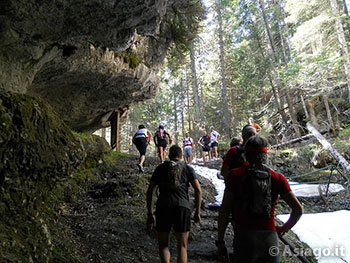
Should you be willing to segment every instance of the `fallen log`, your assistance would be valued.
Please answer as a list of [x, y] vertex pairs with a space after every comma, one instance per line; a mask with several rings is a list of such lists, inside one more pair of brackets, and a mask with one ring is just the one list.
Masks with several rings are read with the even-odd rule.
[[[292, 144], [304, 141], [305, 140], [307, 140], [314, 137], [314, 135], [312, 134], [308, 134], [303, 136], [287, 141], [288, 142], [279, 143], [281, 144], [272, 145], [271, 148], [277, 148], [291, 144]], [[324, 130], [320, 132], [322, 133], [320, 134], [324, 134], [328, 132], [328, 130]]]
[[320, 132], [309, 122], [308, 122], [306, 126], [307, 128], [310, 132], [331, 155], [337, 160], [348, 173], [350, 173], [350, 165], [342, 155], [328, 142], [324, 136], [322, 136]]

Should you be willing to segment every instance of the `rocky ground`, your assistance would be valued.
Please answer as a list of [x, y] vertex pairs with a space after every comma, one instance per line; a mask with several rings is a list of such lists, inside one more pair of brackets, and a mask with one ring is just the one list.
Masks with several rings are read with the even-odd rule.
[[[102, 163], [93, 171], [98, 179], [80, 198], [61, 207], [63, 219], [70, 229], [69, 234], [78, 251], [79, 262], [159, 262], [155, 233], [148, 233], [145, 224], [146, 217], [145, 198], [145, 192], [153, 170], [159, 162], [156, 158], [148, 158], [145, 165], [145, 174], [138, 173], [136, 165], [138, 157], [124, 157], [118, 156], [114, 159]], [[215, 242], [217, 229], [217, 220], [218, 212], [208, 208], [207, 203], [214, 201], [215, 190], [208, 180], [200, 178], [204, 194], [201, 214], [202, 220], [200, 224], [193, 224], [188, 248], [189, 262], [203, 263], [217, 262]], [[316, 211], [329, 210], [333, 201], [329, 201], [327, 206], [323, 200], [302, 200], [307, 207], [308, 213], [314, 203], [318, 205]], [[285, 238], [298, 246], [305, 246], [291, 232]], [[225, 239], [229, 248], [232, 243], [233, 232], [230, 226]], [[282, 262], [300, 262], [294, 257], [282, 258]], [[283, 203], [277, 207], [279, 213], [288, 212]], [[171, 236], [172, 252], [175, 256], [175, 237]], [[211, 169], [221, 165], [219, 161], [215, 164], [211, 164]], [[311, 257], [309, 262], [316, 262]], [[284, 246], [281, 241], [280, 245]]]

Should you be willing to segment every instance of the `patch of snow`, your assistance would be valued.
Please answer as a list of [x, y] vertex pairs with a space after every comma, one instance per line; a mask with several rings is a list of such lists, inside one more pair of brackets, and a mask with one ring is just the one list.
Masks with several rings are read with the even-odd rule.
[[[301, 184], [294, 182], [289, 182], [292, 190], [294, 194], [298, 197], [317, 197], [320, 195], [319, 190], [322, 191], [322, 195], [326, 195], [327, 185], [328, 184], [320, 184], [322, 185], [316, 184]], [[345, 190], [345, 188], [340, 184], [335, 184], [333, 183], [329, 185], [328, 193], [331, 194], [337, 193]]]
[[216, 204], [220, 205], [222, 201], [224, 191], [225, 187], [224, 181], [218, 178], [217, 176], [220, 171], [216, 169], [211, 169], [206, 167], [195, 165], [191, 165], [194, 169], [196, 173], [209, 180], [214, 185], [217, 192], [217, 195], [215, 196], [216, 200]]
[[[298, 236], [300, 240], [306, 243], [311, 247], [318, 262], [327, 263], [350, 262], [350, 211], [342, 210], [341, 211], [310, 214], [304, 214], [292, 229], [294, 233]], [[284, 222], [288, 221], [289, 215], [278, 215], [277, 217]]]

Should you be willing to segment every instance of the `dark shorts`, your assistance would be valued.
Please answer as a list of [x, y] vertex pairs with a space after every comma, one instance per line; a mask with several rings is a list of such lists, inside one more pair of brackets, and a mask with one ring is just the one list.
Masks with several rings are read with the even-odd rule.
[[218, 142], [212, 142], [211, 145], [211, 147], [217, 147], [218, 146]]
[[203, 146], [202, 149], [202, 151], [207, 152], [211, 151], [210, 150], [210, 146], [208, 144], [207, 146]]
[[174, 231], [178, 233], [190, 232], [190, 224], [191, 226], [190, 218], [191, 214], [190, 209], [183, 207], [179, 206], [175, 206], [175, 207], [164, 208], [158, 209], [158, 207], [155, 214], [156, 216], [156, 230], [159, 232], [170, 232], [172, 226], [174, 227]]
[[167, 141], [165, 140], [158, 140], [158, 145], [157, 146], [159, 147], [163, 147], [165, 149], [167, 146]]
[[141, 155], [145, 155], [146, 153], [147, 146], [147, 142], [146, 138], [136, 138], [135, 141], [136, 148], [137, 148], [140, 154]]
[[280, 257], [278, 251], [278, 239], [276, 231], [236, 231], [234, 239], [234, 263], [251, 263], [255, 262], [274, 263], [280, 263]]

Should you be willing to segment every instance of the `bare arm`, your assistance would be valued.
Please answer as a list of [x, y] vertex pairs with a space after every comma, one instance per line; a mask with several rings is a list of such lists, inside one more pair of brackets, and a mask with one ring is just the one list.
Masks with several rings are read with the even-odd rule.
[[200, 211], [202, 196], [202, 192], [201, 187], [199, 183], [198, 179], [193, 179], [195, 180], [191, 181], [191, 184], [194, 189], [195, 199], [195, 206], [194, 204], [195, 211], [194, 218], [195, 222], [200, 222], [201, 218], [200, 217]]
[[225, 178], [226, 178], [230, 170], [230, 168], [228, 164], [223, 164], [222, 168], [221, 169], [221, 175]]
[[301, 204], [293, 192], [290, 191], [282, 196], [281, 197], [288, 205], [291, 209], [292, 210], [289, 218], [288, 221], [281, 226], [280, 227], [276, 227], [277, 231], [278, 234], [282, 235], [291, 229], [298, 221], [302, 215], [303, 211], [303, 208]]
[[148, 140], [149, 144], [150, 142], [152, 137], [152, 133], [148, 130], [147, 129], [147, 134], [149, 139]]
[[152, 209], [152, 204], [153, 194], [154, 190], [157, 185], [153, 182], [151, 181], [147, 190], [146, 196], [147, 214], [147, 226], [149, 230], [152, 230], [154, 227], [155, 221]]

